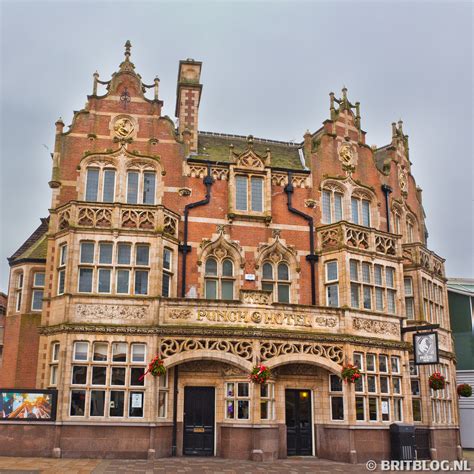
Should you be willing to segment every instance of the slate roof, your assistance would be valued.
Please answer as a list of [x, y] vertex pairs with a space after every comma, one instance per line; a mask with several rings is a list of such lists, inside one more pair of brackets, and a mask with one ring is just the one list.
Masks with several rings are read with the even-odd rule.
[[[191, 158], [207, 160], [217, 162], [229, 163], [232, 161], [230, 155], [230, 145], [234, 146], [233, 151], [236, 153], [243, 153], [247, 148], [247, 137], [239, 135], [234, 135], [206, 132], [198, 132], [198, 153]], [[257, 154], [265, 156], [268, 148], [271, 154], [271, 161], [270, 166], [274, 168], [281, 168], [299, 170], [305, 169], [301, 161], [298, 149], [302, 147], [302, 143], [295, 143], [263, 139], [253, 137], [253, 148]]]
[[41, 223], [38, 227], [11, 257], [8, 258], [9, 264], [12, 265], [19, 261], [31, 260], [33, 261], [46, 260], [47, 248], [47, 233], [49, 225], [49, 218], [41, 218]]

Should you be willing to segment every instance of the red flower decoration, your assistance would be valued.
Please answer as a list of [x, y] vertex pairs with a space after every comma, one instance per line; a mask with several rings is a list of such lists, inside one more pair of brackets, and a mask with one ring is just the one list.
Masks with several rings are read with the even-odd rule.
[[432, 390], [441, 390], [445, 388], [446, 382], [445, 377], [439, 372], [434, 372], [429, 378], [429, 385]]
[[163, 375], [166, 373], [166, 369], [163, 364], [163, 360], [158, 357], [160, 356], [156, 356], [149, 364], [147, 369], [144, 373], [139, 379], [141, 382], [147, 374], [150, 373], [154, 376], [158, 376]]
[[257, 364], [252, 370], [249, 376], [249, 380], [255, 383], [261, 384], [265, 383], [267, 379], [271, 376], [271, 372], [267, 367], [262, 364]]
[[346, 382], [355, 383], [355, 381], [361, 377], [360, 371], [358, 367], [352, 364], [348, 364], [343, 366], [341, 373], [341, 378]]

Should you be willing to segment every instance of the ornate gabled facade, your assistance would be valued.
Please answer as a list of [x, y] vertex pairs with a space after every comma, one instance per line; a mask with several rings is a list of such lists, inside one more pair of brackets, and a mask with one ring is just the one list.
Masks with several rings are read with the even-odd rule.
[[[177, 125], [162, 113], [158, 78], [145, 85], [131, 61], [128, 41], [124, 60], [109, 82], [100, 80], [97, 72], [85, 108], [75, 113], [69, 129], [58, 119], [53, 157], [51, 209], [48, 218], [10, 259], [11, 272], [1, 386], [51, 388], [58, 390], [57, 422], [34, 428], [45, 442], [32, 450], [42, 455], [147, 457], [192, 454], [269, 460], [299, 454], [359, 462], [369, 459], [390, 459], [389, 424], [396, 422], [415, 424], [419, 457], [449, 459], [458, 457], [458, 423], [454, 359], [448, 312], [444, 260], [428, 250], [421, 192], [411, 173], [408, 144], [401, 122], [392, 125], [392, 143], [381, 148], [367, 146], [361, 124], [360, 103], [351, 104], [344, 88], [341, 99], [330, 93], [330, 116], [316, 132], [307, 131], [301, 144], [199, 131], [202, 63], [189, 59], [179, 63], [176, 109]], [[413, 366], [411, 335], [402, 328], [439, 323], [440, 363], [436, 366]], [[1, 445], [16, 453], [33, 444], [22, 424], [8, 425], [9, 443], [0, 433]], [[271, 378], [262, 386], [248, 382], [250, 370], [259, 362], [271, 369]], [[363, 375], [356, 384], [342, 383], [340, 376], [343, 364], [357, 363]], [[161, 377], [142, 376], [154, 355], [161, 357], [167, 373]], [[447, 387], [438, 393], [429, 389], [428, 377], [435, 369], [445, 374]]]

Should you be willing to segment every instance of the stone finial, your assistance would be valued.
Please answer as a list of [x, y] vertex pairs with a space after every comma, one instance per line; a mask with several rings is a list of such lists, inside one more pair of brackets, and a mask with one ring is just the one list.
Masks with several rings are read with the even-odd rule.
[[158, 76], [157, 75], [154, 79], [154, 99], [157, 100], [158, 100], [159, 86], [160, 80]]
[[63, 129], [65, 124], [64, 123], [61, 117], [60, 116], [56, 122], [55, 121], [56, 131], [57, 133], [61, 133]]
[[248, 135], [247, 140], [247, 141], [249, 148], [253, 148], [254, 140], [254, 139], [253, 135]]
[[401, 135], [403, 136], [403, 121], [400, 119], [398, 122], [398, 128]]
[[392, 122], [391, 127], [392, 125], [392, 138], [395, 138], [397, 134], [397, 127], [395, 122]]
[[127, 61], [128, 61], [131, 55], [131, 51], [130, 51], [132, 46], [130, 41], [128, 40], [127, 40], [124, 46], [125, 48], [125, 52], [124, 54]]

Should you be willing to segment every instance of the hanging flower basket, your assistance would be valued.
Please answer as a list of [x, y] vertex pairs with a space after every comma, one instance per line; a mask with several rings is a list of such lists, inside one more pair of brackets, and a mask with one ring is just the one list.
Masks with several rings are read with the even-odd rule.
[[267, 367], [262, 364], [257, 364], [252, 370], [250, 375], [249, 376], [249, 380], [253, 382], [254, 383], [262, 384], [266, 382], [271, 375], [271, 372]]
[[457, 388], [457, 392], [460, 397], [468, 397], [472, 396], [472, 389], [471, 385], [467, 384], [459, 384]]
[[151, 375], [156, 376], [160, 376], [165, 374], [166, 373], [166, 369], [163, 364], [163, 360], [158, 357], [160, 356], [156, 356], [149, 364], [147, 369], [144, 373], [138, 380], [142, 381], [146, 375], [150, 373]]
[[445, 388], [446, 382], [444, 376], [439, 372], [434, 372], [429, 378], [429, 385], [432, 390], [441, 390]]
[[355, 383], [357, 379], [359, 379], [361, 376], [359, 368], [355, 365], [351, 364], [348, 364], [343, 366], [341, 373], [341, 378], [346, 382]]

